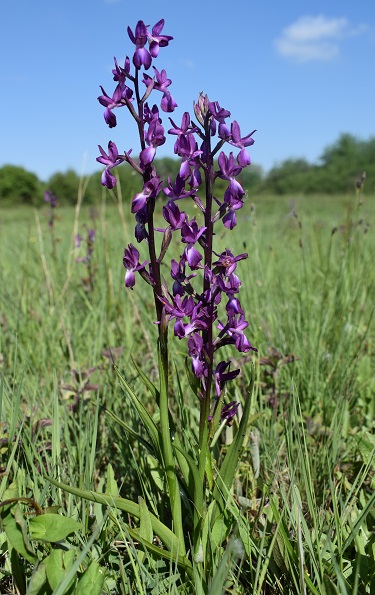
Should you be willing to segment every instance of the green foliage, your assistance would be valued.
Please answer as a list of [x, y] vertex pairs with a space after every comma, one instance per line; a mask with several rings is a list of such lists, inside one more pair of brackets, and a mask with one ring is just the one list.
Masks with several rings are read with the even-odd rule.
[[320, 158], [320, 164], [310, 164], [304, 159], [288, 159], [271, 169], [259, 187], [259, 190], [276, 194], [294, 194], [298, 193], [315, 194], [332, 194], [353, 192], [364, 171], [367, 176], [367, 184], [372, 190], [375, 185], [375, 138], [370, 138], [366, 141], [361, 140], [350, 134], [342, 134], [335, 143], [325, 149]]
[[26, 170], [22, 167], [11, 165], [4, 165], [0, 170], [0, 204], [3, 206], [15, 205], [23, 203], [29, 205], [38, 204], [38, 199], [42, 194], [41, 184], [36, 175]]
[[[374, 417], [375, 387], [373, 376], [374, 332], [374, 231], [368, 224], [374, 220], [374, 206], [366, 185], [363, 205], [352, 197], [295, 198], [292, 217], [288, 198], [263, 196], [256, 203], [257, 220], [247, 204], [233, 253], [249, 252], [250, 259], [239, 264], [244, 281], [242, 306], [250, 313], [250, 335], [260, 354], [237, 361], [243, 371], [227, 398], [242, 401], [244, 416], [212, 436], [205, 461], [200, 463], [197, 445], [199, 403], [186, 375], [184, 346], [173, 338], [175, 368], [170, 376], [170, 413], [181, 412], [171, 429], [174, 463], [177, 469], [183, 524], [187, 536], [204, 509], [191, 506], [203, 462], [221, 505], [210, 505], [202, 522], [202, 547], [188, 558], [176, 555], [178, 543], [172, 522], [160, 440], [160, 398], [152, 301], [139, 283], [131, 293], [123, 290], [122, 250], [128, 239], [120, 223], [117, 206], [103, 204], [96, 225], [97, 283], [89, 295], [81, 289], [81, 265], [74, 263], [73, 230], [88, 221], [90, 209], [84, 208], [75, 222], [73, 208], [61, 207], [55, 260], [50, 254], [47, 221], [39, 229], [30, 210], [3, 209], [0, 226], [8, 232], [0, 234], [1, 265], [0, 272], [0, 499], [9, 501], [1, 507], [0, 548], [0, 591], [45, 595], [60, 593], [188, 594], [196, 592], [266, 595], [372, 593], [375, 585]], [[228, 231], [216, 238], [223, 247], [228, 246]], [[239, 462], [232, 487], [232, 474]]]

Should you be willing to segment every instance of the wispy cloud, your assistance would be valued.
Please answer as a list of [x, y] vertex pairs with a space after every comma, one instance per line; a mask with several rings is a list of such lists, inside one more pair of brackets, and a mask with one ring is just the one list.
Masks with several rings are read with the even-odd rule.
[[275, 40], [275, 45], [279, 54], [285, 57], [291, 58], [300, 62], [305, 62], [315, 60], [328, 61], [332, 60], [338, 56], [340, 51], [340, 40], [363, 33], [366, 29], [366, 25], [360, 25], [354, 28], [345, 17], [336, 18], [330, 18], [323, 15], [317, 16], [303, 16], [283, 30], [281, 36]]

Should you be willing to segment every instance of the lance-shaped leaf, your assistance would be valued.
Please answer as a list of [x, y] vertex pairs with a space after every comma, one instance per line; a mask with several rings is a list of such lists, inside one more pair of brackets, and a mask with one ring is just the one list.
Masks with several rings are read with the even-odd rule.
[[[227, 491], [231, 488], [239, 462], [240, 455], [245, 437], [250, 415], [251, 401], [250, 397], [248, 397], [245, 402], [243, 413], [238, 429], [233, 441], [229, 447], [222, 464], [218, 475], [213, 493], [213, 497], [218, 503], [221, 510], [225, 505]], [[252, 382], [249, 393], [251, 392], [253, 384]], [[220, 513], [219, 509], [217, 509], [217, 515]]]
[[126, 394], [136, 409], [147, 432], [155, 452], [159, 460], [161, 459], [160, 438], [160, 434], [158, 429], [147, 410], [142, 403], [135, 394], [131, 388], [117, 368], [116, 368], [120, 381], [124, 389]]
[[[120, 497], [77, 488], [73, 486], [59, 482], [45, 475], [44, 478], [57, 487], [67, 492], [75, 495], [81, 498], [123, 511], [138, 519], [140, 518], [140, 508], [138, 504], [130, 500]], [[171, 554], [169, 558], [174, 560], [179, 550], [179, 541], [176, 535], [153, 514], [149, 512], [153, 533], [157, 535]], [[182, 557], [187, 565], [190, 564], [186, 557]]]

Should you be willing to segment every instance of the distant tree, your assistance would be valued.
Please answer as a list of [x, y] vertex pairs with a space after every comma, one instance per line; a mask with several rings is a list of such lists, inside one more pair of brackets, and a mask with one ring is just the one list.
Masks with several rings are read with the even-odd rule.
[[244, 189], [249, 191], [251, 193], [254, 189], [258, 189], [262, 182], [264, 178], [264, 174], [263, 170], [261, 166], [255, 164], [251, 164], [251, 166], [245, 169], [243, 169], [239, 177], [239, 179]]
[[318, 165], [309, 164], [305, 159], [288, 159], [271, 169], [258, 188], [258, 190], [277, 194], [284, 194], [303, 193], [307, 194], [318, 193], [329, 194], [353, 192], [364, 171], [366, 171], [366, 187], [375, 188], [375, 137], [365, 141], [361, 140], [350, 134], [346, 133], [341, 135], [336, 142], [325, 148], [320, 158]]
[[56, 195], [57, 199], [60, 204], [75, 204], [77, 201], [80, 178], [74, 170], [70, 169], [65, 172], [57, 172], [50, 177], [47, 184], [49, 190]]
[[37, 204], [40, 196], [42, 196], [42, 190], [41, 183], [37, 176], [21, 167], [12, 165], [5, 165], [0, 168], [0, 200], [2, 203], [13, 204]]
[[305, 181], [313, 166], [308, 163], [305, 159], [300, 158], [298, 159], [288, 159], [271, 169], [266, 178], [263, 187], [263, 189], [276, 194], [283, 194], [304, 191], [305, 189]]
[[324, 181], [324, 187], [322, 190], [328, 192], [345, 192], [352, 191], [355, 187], [356, 182], [363, 171], [367, 171], [367, 179], [372, 181], [372, 186], [374, 186], [375, 176], [375, 139], [371, 138], [367, 141], [363, 141], [348, 133], [343, 133], [336, 142], [326, 148], [323, 152], [320, 159], [321, 165], [320, 172]]
[[173, 181], [177, 175], [179, 171], [180, 164], [178, 160], [170, 157], [162, 157], [164, 158], [159, 158], [155, 160], [155, 166], [158, 174], [163, 181], [166, 186], [169, 176]]

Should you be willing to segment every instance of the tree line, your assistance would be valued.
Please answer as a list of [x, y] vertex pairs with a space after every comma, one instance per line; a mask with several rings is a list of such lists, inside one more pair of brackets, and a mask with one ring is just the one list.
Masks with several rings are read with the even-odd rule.
[[[249, 191], [250, 195], [265, 193], [281, 195], [302, 193], [307, 194], [335, 194], [352, 192], [361, 179], [363, 172], [366, 172], [366, 184], [372, 191], [375, 186], [375, 136], [364, 141], [348, 133], [341, 134], [336, 142], [324, 149], [318, 164], [312, 164], [303, 158], [290, 158], [276, 165], [265, 174], [260, 166], [254, 165], [243, 171], [240, 180], [245, 189]], [[53, 174], [46, 182], [41, 180], [33, 173], [19, 166], [5, 164], [0, 170], [0, 205], [24, 204], [37, 206], [42, 203], [45, 190], [49, 190], [56, 195], [59, 204], [76, 204], [79, 188], [84, 189], [84, 199], [86, 203], [96, 204], [100, 202], [102, 194], [101, 171], [82, 178], [73, 170]], [[132, 198], [140, 189], [138, 177], [128, 164], [116, 168], [124, 200]], [[168, 176], [173, 180], [178, 172], [180, 162], [168, 156], [154, 160], [159, 175], [167, 184]], [[225, 188], [225, 181], [219, 180], [217, 192]]]

